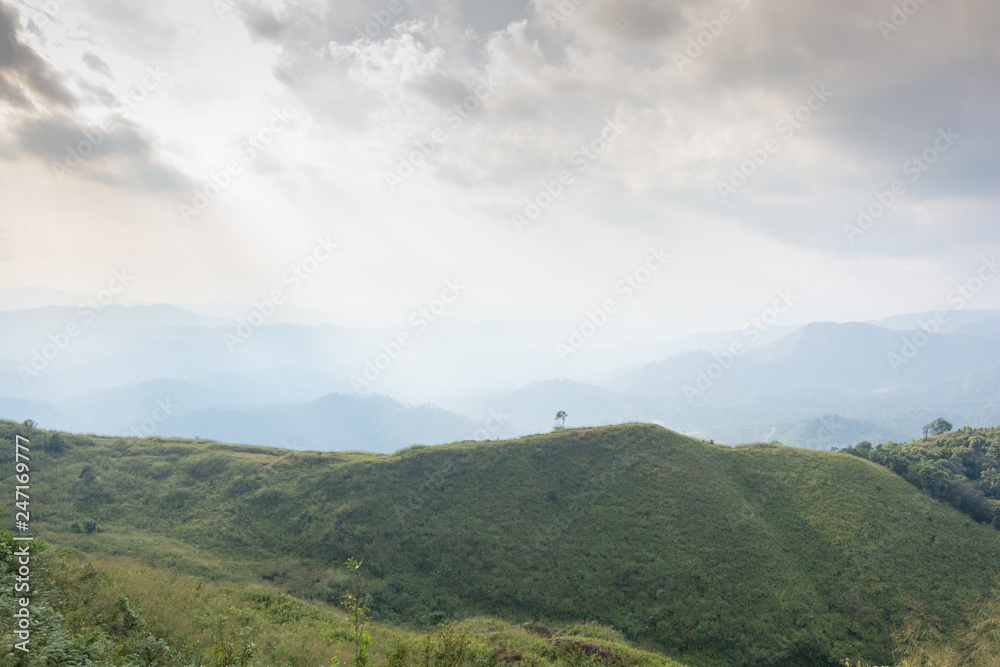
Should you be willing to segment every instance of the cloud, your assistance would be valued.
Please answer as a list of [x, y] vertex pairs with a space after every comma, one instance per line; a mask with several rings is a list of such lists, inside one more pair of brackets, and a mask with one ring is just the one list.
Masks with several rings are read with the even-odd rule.
[[48, 106], [64, 109], [75, 107], [77, 98], [70, 92], [50, 66], [30, 47], [19, 38], [20, 27], [18, 11], [8, 4], [0, 1], [0, 94], [0, 101], [17, 109], [31, 111]]
[[82, 57], [83, 62], [93, 71], [98, 73], [110, 79], [115, 79], [109, 65], [98, 56], [92, 52], [86, 52]]
[[[110, 91], [75, 74], [61, 74], [20, 36], [20, 22], [16, 9], [0, 1], [0, 33], [9, 36], [0, 42], [0, 105], [6, 105], [11, 112], [6, 127], [0, 134], [0, 155], [6, 159], [33, 158], [50, 165], [59, 180], [71, 175], [113, 184], [156, 190], [172, 190], [191, 187], [188, 180], [161, 159], [148, 131], [125, 118], [129, 111]], [[91, 70], [109, 79], [115, 78], [109, 64], [90, 50], [81, 55], [82, 62]], [[103, 116], [101, 123], [93, 120], [95, 110]], [[72, 91], [68, 83], [73, 83], [77, 92]]]

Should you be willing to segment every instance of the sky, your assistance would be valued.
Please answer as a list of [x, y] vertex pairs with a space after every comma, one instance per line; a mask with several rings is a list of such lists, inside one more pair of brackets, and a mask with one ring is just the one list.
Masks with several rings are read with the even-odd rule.
[[983, 280], [1000, 249], [1000, 78], [1000, 5], [979, 0], [896, 0], [786, 3], [775, 0], [664, 1], [552, 0], [471, 2], [460, 0], [174, 0], [165, 4], [115, 0], [0, 1], [0, 296], [35, 287], [93, 296], [113, 284], [131, 303], [254, 304], [279, 296], [278, 308], [311, 309], [329, 321], [350, 326], [396, 326], [448, 294], [447, 319], [581, 322], [603, 310], [619, 339], [667, 340], [699, 331], [735, 329], [789, 292], [795, 304], [780, 323], [863, 320], [950, 307], [956, 287], [971, 290], [963, 308], [1000, 308], [1000, 281]]

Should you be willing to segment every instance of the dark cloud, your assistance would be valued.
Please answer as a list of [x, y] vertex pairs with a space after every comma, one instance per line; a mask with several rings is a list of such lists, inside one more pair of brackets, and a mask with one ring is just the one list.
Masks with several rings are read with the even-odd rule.
[[48, 163], [60, 180], [69, 174], [110, 184], [137, 187], [153, 190], [183, 190], [192, 188], [191, 181], [171, 167], [161, 163], [152, 142], [144, 136], [140, 128], [125, 119], [118, 120], [104, 130], [99, 127], [83, 125], [73, 118], [63, 115], [38, 117], [25, 117], [13, 129], [15, 147], [20, 155], [29, 155]]
[[463, 24], [481, 33], [505, 29], [510, 23], [521, 20], [527, 15], [529, 2], [525, 0], [492, 0], [488, 4], [477, 0], [465, 0], [461, 5], [461, 15]]
[[633, 45], [637, 42], [650, 42], [661, 39], [675, 32], [682, 26], [683, 22], [676, 7], [666, 3], [649, 0], [617, 0], [613, 2], [603, 3], [594, 6], [592, 16], [595, 24], [604, 32], [629, 45]]
[[287, 27], [270, 9], [250, 3], [242, 3], [237, 7], [241, 18], [254, 38], [272, 41], [278, 41], [284, 33]]
[[34, 110], [39, 102], [63, 109], [75, 107], [77, 101], [73, 93], [69, 91], [49, 65], [29, 46], [20, 40], [18, 15], [16, 9], [0, 1], [0, 100], [10, 106], [24, 110]]
[[84, 150], [88, 159], [125, 155], [129, 156], [148, 155], [151, 150], [149, 143], [141, 137], [137, 128], [127, 121], [119, 121], [106, 133], [98, 127], [88, 127], [80, 125], [76, 120], [65, 116], [48, 116], [46, 117], [29, 117], [16, 126], [15, 131], [20, 148], [27, 153], [48, 160], [62, 160], [80, 144], [88, 145]]
[[[78, 83], [83, 99], [70, 91], [61, 78], [31, 47], [19, 38], [18, 15], [12, 7], [0, 1], [0, 32], [5, 38], [0, 40], [0, 104], [5, 104], [15, 111], [0, 136], [0, 156], [8, 160], [27, 156], [50, 164], [58, 176], [69, 174], [98, 181], [155, 190], [190, 188], [189, 180], [158, 159], [155, 148], [139, 127], [124, 118], [111, 119], [101, 128], [74, 116], [82, 105], [94, 101], [111, 109], [118, 106], [118, 101], [110, 91], [80, 79]], [[92, 70], [113, 79], [109, 66], [95, 54], [87, 52], [82, 61]]]
[[113, 74], [108, 64], [95, 54], [91, 52], [86, 52], [82, 57], [83, 62], [93, 71], [103, 75], [110, 79], [114, 79]]

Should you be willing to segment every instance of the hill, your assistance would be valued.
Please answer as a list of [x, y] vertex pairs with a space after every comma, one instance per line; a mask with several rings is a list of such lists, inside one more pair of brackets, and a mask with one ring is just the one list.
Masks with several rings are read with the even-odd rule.
[[[15, 585], [19, 559], [12, 556], [18, 545], [9, 531], [0, 531], [0, 608], [12, 613], [0, 615], [0, 639], [6, 648], [0, 658], [3, 667], [245, 667], [314, 667], [328, 664], [342, 654], [341, 665], [355, 665], [355, 632], [345, 612], [323, 603], [300, 601], [269, 586], [215, 583], [138, 564], [128, 559], [107, 559], [53, 551], [43, 542], [35, 542], [31, 560], [33, 592], [30, 607], [34, 621], [22, 651], [12, 647], [26, 639], [15, 635]], [[379, 667], [497, 667], [521, 661], [541, 667], [685, 667], [673, 660], [630, 646], [617, 631], [591, 623], [564, 627], [516, 626], [491, 617], [446, 624], [424, 635], [383, 624], [364, 623], [361, 631], [371, 640], [359, 663]]]
[[[950, 625], [961, 621], [959, 598], [990, 590], [990, 570], [1000, 569], [1000, 534], [923, 494], [886, 469], [853, 456], [762, 445], [733, 448], [711, 445], [652, 425], [634, 425], [568, 430], [501, 443], [466, 443], [406, 449], [393, 455], [296, 452], [204, 442], [62, 436], [68, 447], [58, 453], [44, 451], [52, 437], [40, 431], [31, 436], [37, 447], [39, 526], [54, 543], [97, 553], [135, 556], [149, 563], [207, 577], [271, 582], [298, 596], [333, 601], [343, 592], [344, 576], [338, 565], [350, 556], [364, 557], [369, 574], [360, 582], [381, 619], [427, 626], [446, 619], [481, 614], [558, 623], [593, 620], [618, 628], [625, 636], [693, 665], [824, 665], [846, 657], [887, 663], [891, 659], [889, 629], [902, 619], [910, 598]], [[96, 521], [100, 533], [75, 533], [87, 521]]]
[[872, 447], [871, 443], [864, 442], [843, 451], [885, 466], [931, 496], [950, 504], [977, 521], [987, 523], [1000, 530], [1000, 428], [975, 429], [967, 428], [908, 443], [889, 442]]

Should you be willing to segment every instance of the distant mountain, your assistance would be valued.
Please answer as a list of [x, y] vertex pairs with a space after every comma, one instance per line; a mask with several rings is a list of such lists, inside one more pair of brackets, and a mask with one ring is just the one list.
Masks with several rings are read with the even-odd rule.
[[653, 400], [669, 421], [685, 429], [754, 425], [760, 421], [795, 422], [832, 413], [876, 423], [887, 430], [917, 434], [923, 422], [950, 411], [954, 421], [980, 426], [1000, 420], [996, 395], [987, 391], [998, 384], [997, 367], [1000, 362], [1000, 339], [952, 334], [921, 337], [910, 331], [893, 331], [863, 323], [816, 323], [738, 356], [694, 351], [625, 372], [606, 383], [609, 389]]
[[[551, 349], [563, 326], [545, 322], [459, 322], [443, 319], [424, 330], [406, 323], [382, 329], [355, 329], [324, 324], [313, 326], [271, 323], [238, 329], [239, 306], [225, 304], [192, 310], [164, 305], [92, 308], [53, 306], [0, 313], [0, 416], [35, 419], [58, 428], [105, 433], [130, 432], [137, 423], [162, 428], [148, 421], [159, 400], [171, 399], [180, 405], [171, 418], [205, 410], [247, 410], [312, 401], [332, 393], [387, 396], [414, 405], [435, 402], [472, 420], [481, 438], [501, 438], [550, 430], [556, 411], [566, 410], [570, 423], [592, 425], [637, 421], [667, 423], [687, 432], [725, 434], [720, 440], [748, 438], [780, 425], [800, 424], [829, 413], [868, 423], [868, 435], [919, 434], [921, 425], [942, 415], [960, 425], [985, 426], [1000, 420], [1000, 311], [950, 311], [939, 334], [905, 328], [933, 319], [935, 313], [907, 315], [872, 323], [824, 323], [772, 328], [755, 337], [740, 331], [704, 333], [670, 342], [587, 348], [573, 364], [563, 364]], [[411, 335], [411, 344], [393, 353], [392, 342], [403, 332]], [[214, 431], [220, 439], [249, 438], [246, 431]], [[735, 358], [728, 350], [735, 342], [742, 346]], [[64, 334], [70, 325], [80, 329], [72, 338]], [[372, 380], [357, 384], [366, 371]], [[219, 418], [215, 425], [239, 421]]]
[[362, 450], [387, 453], [416, 444], [433, 444], [476, 439], [480, 424], [454, 413], [432, 406], [407, 406], [387, 397], [332, 394], [311, 402], [246, 410], [202, 410], [173, 418], [163, 425], [162, 432], [170, 436], [206, 438], [230, 442], [322, 451]]
[[[937, 323], [943, 333], [947, 333], [990, 338], [1000, 338], [1000, 310], [961, 310], [957, 311], [946, 311]], [[936, 311], [927, 313], [900, 315], [870, 322], [874, 325], [891, 330], [918, 330], [923, 323], [930, 330], [935, 326], [931, 324], [940, 315]]]
[[792, 423], [763, 422], [744, 426], [727, 426], [701, 428], [690, 431], [690, 435], [705, 439], [710, 439], [721, 444], [737, 445], [746, 443], [777, 442], [787, 446], [820, 450], [842, 449], [866, 441], [876, 444], [893, 441], [900, 442], [910, 439], [910, 435], [878, 424], [829, 414]]

